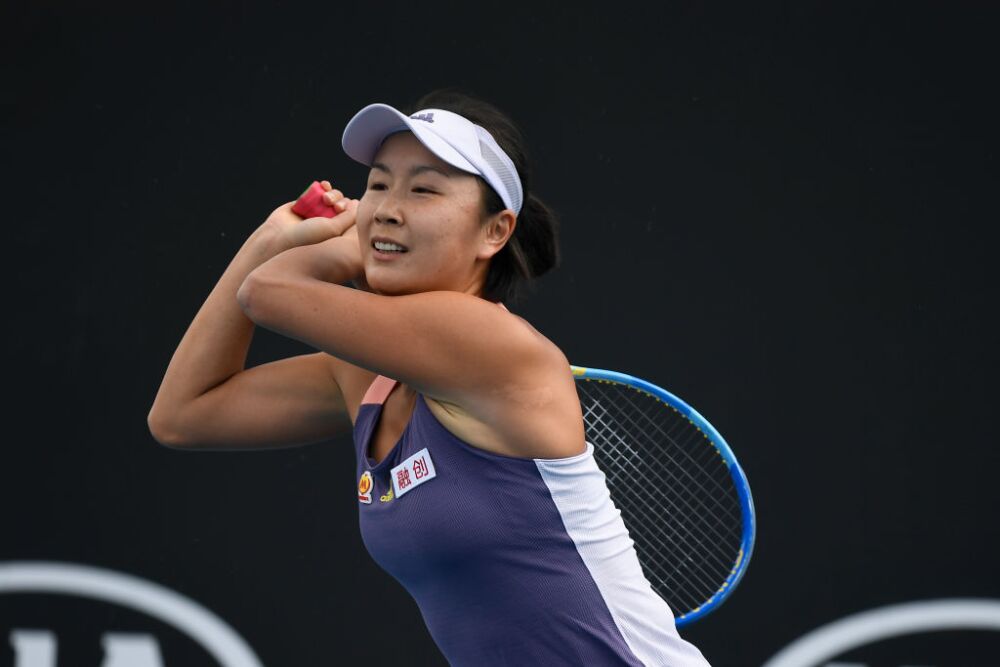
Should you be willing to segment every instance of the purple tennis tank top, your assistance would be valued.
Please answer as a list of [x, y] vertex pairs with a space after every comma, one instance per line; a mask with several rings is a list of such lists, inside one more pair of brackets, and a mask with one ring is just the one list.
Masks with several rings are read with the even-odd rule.
[[377, 463], [369, 456], [369, 445], [383, 406], [396, 381], [379, 375], [365, 395], [354, 425], [361, 536], [375, 562], [399, 581], [416, 601], [432, 638], [451, 665], [458, 667], [594, 666], [708, 667], [699, 650], [678, 636], [670, 608], [653, 590], [641, 570], [631, 539], [609, 494], [603, 473], [597, 467], [590, 442], [583, 454], [561, 459], [537, 459], [502, 456], [474, 447], [451, 433], [437, 420], [420, 393], [405, 431], [384, 460]]

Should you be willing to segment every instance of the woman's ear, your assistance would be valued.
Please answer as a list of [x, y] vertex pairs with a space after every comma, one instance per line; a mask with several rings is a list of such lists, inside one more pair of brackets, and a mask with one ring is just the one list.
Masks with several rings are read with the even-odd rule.
[[514, 232], [517, 223], [516, 216], [512, 210], [506, 209], [498, 213], [491, 215], [483, 227], [483, 232], [478, 259], [489, 259], [502, 249]]

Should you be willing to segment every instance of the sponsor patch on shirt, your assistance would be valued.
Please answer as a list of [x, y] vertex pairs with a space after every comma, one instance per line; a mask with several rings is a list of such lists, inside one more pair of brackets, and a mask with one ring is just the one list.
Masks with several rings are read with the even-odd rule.
[[397, 499], [411, 490], [436, 476], [436, 472], [428, 450], [424, 448], [411, 456], [390, 471], [394, 494]]
[[370, 471], [365, 471], [360, 478], [358, 486], [358, 498], [360, 502], [368, 504], [372, 503], [371, 493], [373, 486], [373, 479]]

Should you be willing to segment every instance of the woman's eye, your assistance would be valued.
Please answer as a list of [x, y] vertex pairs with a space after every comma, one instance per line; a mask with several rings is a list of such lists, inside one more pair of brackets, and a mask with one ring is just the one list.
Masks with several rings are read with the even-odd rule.
[[[374, 182], [376, 183], [371, 183], [367, 186], [368, 190], [375, 190], [379, 191], [388, 189], [386, 184], [379, 182]], [[416, 187], [412, 188], [412, 192], [424, 194], [422, 193], [434, 194], [435, 191], [425, 187], [416, 186]]]

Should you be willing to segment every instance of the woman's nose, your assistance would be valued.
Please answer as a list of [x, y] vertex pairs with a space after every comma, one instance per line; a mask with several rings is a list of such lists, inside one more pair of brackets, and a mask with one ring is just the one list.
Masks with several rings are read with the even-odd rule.
[[398, 199], [391, 191], [384, 194], [376, 208], [373, 216], [376, 222], [388, 224], [400, 224], [402, 217], [399, 205]]

